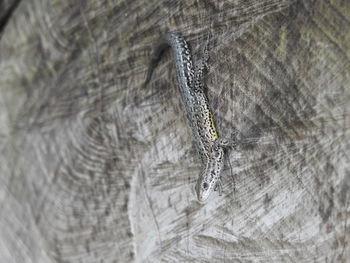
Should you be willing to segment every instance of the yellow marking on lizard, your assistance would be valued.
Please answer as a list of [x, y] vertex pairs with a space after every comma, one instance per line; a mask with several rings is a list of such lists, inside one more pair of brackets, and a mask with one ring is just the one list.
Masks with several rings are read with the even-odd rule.
[[214, 140], [215, 140], [219, 137], [217, 132], [216, 129], [214, 121], [212, 115], [213, 114], [209, 111], [210, 126], [211, 128], [211, 135], [212, 135]]

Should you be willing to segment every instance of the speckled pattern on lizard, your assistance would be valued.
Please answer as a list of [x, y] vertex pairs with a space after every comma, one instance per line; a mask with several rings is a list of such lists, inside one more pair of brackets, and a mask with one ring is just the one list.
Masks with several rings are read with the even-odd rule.
[[208, 62], [209, 58], [208, 49], [209, 40], [206, 45], [201, 58], [196, 64], [195, 69], [193, 66], [190, 48], [185, 40], [181, 35], [173, 33], [165, 33], [159, 40], [154, 50], [147, 74], [146, 80], [143, 87], [147, 85], [151, 78], [154, 70], [158, 64], [165, 50], [170, 47], [172, 49], [175, 59], [176, 73], [182, 99], [186, 109], [189, 122], [197, 149], [202, 161], [202, 169], [195, 188], [198, 200], [203, 203], [213, 191], [218, 189], [221, 194], [221, 182], [220, 178], [224, 163], [224, 148], [233, 145], [233, 141], [221, 138], [219, 138], [212, 115], [207, 98], [204, 92], [204, 78], [205, 74], [208, 70]]

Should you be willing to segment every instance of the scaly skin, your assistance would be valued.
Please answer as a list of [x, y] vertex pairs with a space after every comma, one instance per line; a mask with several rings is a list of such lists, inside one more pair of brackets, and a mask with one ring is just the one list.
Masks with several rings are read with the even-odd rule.
[[197, 198], [201, 202], [205, 201], [213, 190], [217, 189], [221, 190], [221, 186], [220, 175], [224, 165], [224, 147], [228, 146], [229, 142], [225, 139], [219, 138], [209, 106], [208, 101], [203, 89], [204, 85], [203, 81], [205, 72], [208, 70], [208, 51], [206, 46], [202, 59], [196, 65], [195, 71], [193, 68], [191, 53], [187, 43], [182, 36], [172, 33], [167, 33], [160, 38], [155, 49], [149, 68], [146, 80], [143, 87], [145, 87], [150, 80], [154, 70], [160, 60], [163, 53], [168, 47], [172, 48], [175, 59], [176, 73], [183, 102], [187, 111], [187, 115], [192, 131], [197, 150], [201, 157], [203, 167], [197, 182], [196, 187]]

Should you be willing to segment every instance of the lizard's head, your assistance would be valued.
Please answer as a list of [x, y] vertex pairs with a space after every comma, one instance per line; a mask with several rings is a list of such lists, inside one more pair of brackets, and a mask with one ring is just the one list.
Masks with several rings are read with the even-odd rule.
[[224, 152], [221, 147], [217, 147], [217, 148], [213, 150], [210, 156], [207, 160], [205, 166], [200, 175], [196, 184], [195, 188], [197, 196], [199, 202], [204, 202], [208, 198], [212, 191], [216, 188], [217, 184], [220, 179], [220, 174], [223, 168], [224, 164]]

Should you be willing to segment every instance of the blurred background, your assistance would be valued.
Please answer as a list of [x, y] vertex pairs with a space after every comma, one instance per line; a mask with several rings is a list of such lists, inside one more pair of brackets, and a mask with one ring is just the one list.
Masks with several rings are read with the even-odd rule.
[[[8, 0], [0, 2], [0, 262], [32, 263], [51, 262], [317, 262], [350, 262], [349, 240], [350, 134], [350, 2], [343, 0], [251, 0], [209, 1], [71, 0]], [[178, 87], [172, 53], [167, 50], [146, 89], [141, 89], [150, 60], [154, 45], [162, 34], [169, 31], [182, 34], [191, 47], [194, 62], [198, 60], [209, 36], [210, 70], [207, 77], [207, 94], [218, 132], [225, 137], [238, 133], [239, 143], [235, 150], [228, 151], [222, 178], [224, 194], [213, 193], [204, 205], [197, 202], [194, 187], [201, 167]]]

